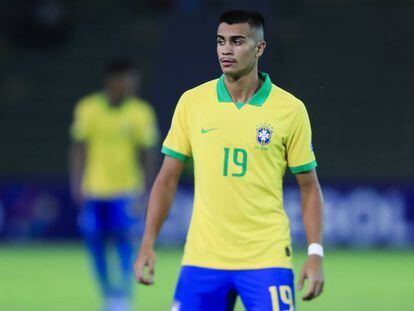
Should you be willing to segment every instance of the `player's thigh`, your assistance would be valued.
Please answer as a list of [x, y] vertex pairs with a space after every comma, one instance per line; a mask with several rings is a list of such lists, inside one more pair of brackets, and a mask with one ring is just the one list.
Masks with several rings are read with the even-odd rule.
[[234, 283], [237, 291], [247, 311], [293, 311], [295, 308], [294, 277], [292, 270], [283, 268], [266, 268], [268, 269], [245, 270], [235, 272], [234, 277]]
[[133, 227], [136, 222], [134, 218], [134, 209], [135, 199], [132, 197], [126, 196], [124, 197], [114, 198], [108, 202], [107, 209], [108, 207], [108, 213], [107, 226], [110, 231], [125, 234], [131, 234]]
[[231, 277], [228, 271], [189, 266], [183, 266], [180, 274], [175, 293], [173, 305], [170, 311], [226, 311], [233, 310], [236, 298], [236, 294], [232, 285]]
[[90, 199], [86, 199], [79, 213], [78, 218], [78, 226], [81, 232], [85, 238], [92, 238], [99, 234], [101, 230], [101, 223], [98, 212], [101, 207], [100, 201]]

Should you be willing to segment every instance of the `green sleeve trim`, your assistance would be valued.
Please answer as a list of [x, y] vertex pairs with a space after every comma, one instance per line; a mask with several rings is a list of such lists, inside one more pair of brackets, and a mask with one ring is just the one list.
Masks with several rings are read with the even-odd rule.
[[164, 146], [162, 146], [161, 152], [164, 154], [176, 159], [177, 159], [185, 163], [189, 158], [189, 156], [187, 156], [181, 153], [175, 151]]
[[303, 165], [292, 167], [290, 167], [291, 172], [294, 174], [296, 174], [306, 172], [311, 170], [316, 167], [317, 167], [317, 163], [315, 160], [311, 162]]

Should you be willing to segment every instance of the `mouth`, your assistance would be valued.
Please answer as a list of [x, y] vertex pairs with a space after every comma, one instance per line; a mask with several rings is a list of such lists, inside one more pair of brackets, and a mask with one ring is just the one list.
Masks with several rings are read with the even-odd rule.
[[220, 63], [225, 67], [229, 67], [236, 63], [237, 62], [233, 59], [227, 58], [222, 58], [221, 60], [220, 58]]

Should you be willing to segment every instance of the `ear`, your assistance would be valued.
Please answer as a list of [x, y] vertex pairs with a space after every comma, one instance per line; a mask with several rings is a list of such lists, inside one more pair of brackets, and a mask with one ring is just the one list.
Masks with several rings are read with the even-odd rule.
[[259, 41], [257, 44], [257, 48], [256, 57], [258, 58], [262, 56], [265, 50], [266, 46], [266, 41], [262, 40], [264, 41]]

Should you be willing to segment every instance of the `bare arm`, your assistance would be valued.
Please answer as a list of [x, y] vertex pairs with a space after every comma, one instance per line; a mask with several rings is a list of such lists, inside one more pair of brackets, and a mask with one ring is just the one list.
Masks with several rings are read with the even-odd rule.
[[[316, 170], [312, 170], [305, 173], [297, 174], [296, 178], [300, 189], [302, 206], [302, 216], [307, 237], [308, 244], [317, 243], [322, 245], [323, 236], [323, 200], [321, 191], [316, 172]], [[309, 288], [307, 293], [303, 296], [303, 300], [310, 300], [320, 295], [322, 292], [324, 284], [324, 278], [322, 264], [322, 260], [323, 258], [317, 255], [310, 255], [304, 265], [300, 274], [298, 286], [298, 290], [302, 289], [305, 278], [309, 280]]]
[[70, 164], [70, 185], [71, 193], [72, 197], [77, 204], [81, 205], [83, 201], [82, 186], [82, 180], [84, 172], [85, 163], [86, 155], [86, 148], [84, 143], [75, 142], [71, 145], [70, 150], [69, 158]]
[[323, 212], [322, 207], [323, 203], [322, 194], [315, 169], [308, 172], [295, 175], [300, 189], [302, 206], [302, 215], [307, 237], [308, 244], [315, 243], [322, 244], [323, 224]]
[[[154, 267], [156, 258], [154, 250], [154, 244], [163, 223], [168, 214], [176, 192], [179, 179], [184, 168], [184, 163], [176, 159], [166, 156], [162, 165], [161, 169], [156, 178], [150, 194], [147, 212], [145, 230], [138, 256], [134, 265], [134, 270], [136, 278], [140, 283], [147, 285], [153, 284]], [[147, 273], [143, 270], [147, 267]]]
[[141, 153], [142, 165], [145, 171], [144, 173], [145, 179], [145, 191], [148, 191], [153, 183], [157, 172], [158, 162], [159, 158], [158, 153], [159, 155], [159, 149], [154, 147], [152, 148], [146, 148], [141, 151]]

